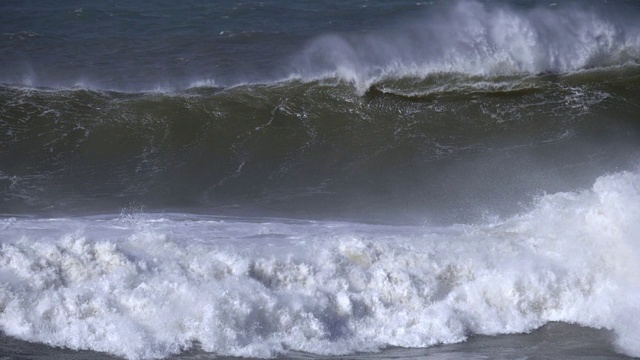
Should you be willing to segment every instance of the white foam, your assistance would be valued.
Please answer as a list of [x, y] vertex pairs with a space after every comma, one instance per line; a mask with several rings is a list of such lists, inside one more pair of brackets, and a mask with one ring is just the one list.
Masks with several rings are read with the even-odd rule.
[[240, 220], [191, 216], [142, 214], [118, 218], [32, 219], [13, 218], [0, 220], [0, 330], [13, 337], [72, 348], [104, 351], [131, 359], [164, 357], [191, 347], [197, 341], [204, 350], [224, 355], [267, 357], [291, 350], [328, 354], [341, 354], [390, 346], [420, 347], [463, 341], [470, 334], [498, 334], [530, 331], [552, 320], [615, 330], [619, 351], [639, 356], [640, 310], [640, 238], [640, 172], [625, 172], [600, 177], [591, 190], [542, 196], [530, 212], [502, 221], [443, 228], [411, 227], [256, 219]]

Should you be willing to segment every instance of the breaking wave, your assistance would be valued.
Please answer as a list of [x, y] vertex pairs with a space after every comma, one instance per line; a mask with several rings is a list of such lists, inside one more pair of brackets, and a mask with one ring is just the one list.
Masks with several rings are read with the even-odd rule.
[[589, 6], [537, 7], [530, 9], [518, 9], [504, 5], [486, 4], [473, 1], [457, 1], [455, 5], [434, 11], [417, 20], [411, 20], [409, 24], [366, 35], [328, 35], [315, 39], [301, 52], [293, 63], [299, 74], [305, 78], [336, 76], [352, 82], [360, 89], [364, 89], [381, 80], [404, 78], [422, 78], [450, 73], [477, 76], [504, 76], [521, 74], [568, 73], [589, 69], [629, 64], [638, 64], [640, 60], [640, 27], [632, 20], [625, 21], [622, 16]]

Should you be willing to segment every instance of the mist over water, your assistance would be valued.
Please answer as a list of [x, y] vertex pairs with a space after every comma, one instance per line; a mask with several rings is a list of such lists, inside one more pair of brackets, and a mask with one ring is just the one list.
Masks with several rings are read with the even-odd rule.
[[[439, 1], [426, 3], [373, 1], [266, 3], [246, 2], [125, 4], [70, 2], [50, 3], [5, 1], [0, 6], [0, 332], [9, 337], [63, 347], [101, 351], [129, 359], [163, 358], [196, 348], [220, 356], [270, 357], [299, 352], [321, 355], [353, 354], [395, 347], [418, 348], [462, 342], [473, 336], [526, 333], [555, 321], [611, 331], [619, 355], [639, 356], [640, 194], [640, 9], [637, 2]], [[581, 332], [569, 327], [566, 343], [581, 343]]]
[[487, 77], [518, 74], [563, 73], [602, 67], [638, 63], [640, 30], [635, 18], [631, 19], [621, 14], [599, 12], [596, 5], [539, 6], [523, 9], [503, 4], [489, 4], [472, 1], [458, 1], [452, 5], [426, 14], [421, 18], [411, 20], [401, 26], [369, 34], [337, 35], [322, 36], [312, 41], [294, 62], [302, 77], [338, 76], [352, 82], [362, 91], [380, 79], [411, 77], [421, 78], [440, 73], [457, 73]]

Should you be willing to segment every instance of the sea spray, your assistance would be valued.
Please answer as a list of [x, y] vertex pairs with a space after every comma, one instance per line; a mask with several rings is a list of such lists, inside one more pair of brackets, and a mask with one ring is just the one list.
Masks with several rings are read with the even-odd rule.
[[474, 1], [458, 1], [452, 6], [426, 13], [424, 18], [409, 21], [407, 25], [368, 34], [333, 34], [319, 37], [311, 42], [295, 59], [292, 66], [302, 78], [338, 77], [355, 85], [362, 94], [372, 85], [383, 80], [403, 78], [420, 78], [447, 73], [481, 76], [494, 76], [520, 74], [565, 73], [588, 69], [633, 63], [637, 64], [640, 58], [640, 26], [618, 14], [609, 14], [594, 7], [563, 6], [559, 9], [539, 6], [529, 9], [519, 9], [503, 4], [486, 4]]

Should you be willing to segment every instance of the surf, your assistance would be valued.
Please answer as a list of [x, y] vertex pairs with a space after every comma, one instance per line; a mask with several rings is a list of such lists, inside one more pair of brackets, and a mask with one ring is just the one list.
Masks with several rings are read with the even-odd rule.
[[549, 322], [564, 322], [615, 331], [618, 350], [633, 356], [639, 354], [636, 320], [640, 314], [637, 304], [640, 246], [637, 240], [640, 197], [640, 176], [637, 171], [602, 176], [589, 190], [544, 195], [530, 210], [514, 217], [477, 224], [442, 227], [372, 225], [344, 222], [227, 218], [181, 214], [136, 213], [119, 216], [37, 219], [4, 218], [0, 222], [3, 233], [0, 267], [3, 281], [0, 302], [0, 326], [5, 335], [75, 349], [93, 349], [132, 359], [159, 358], [189, 350], [197, 343], [202, 350], [220, 355], [267, 357], [294, 351], [334, 356], [394, 346], [414, 348], [465, 341], [469, 336], [529, 332]]

